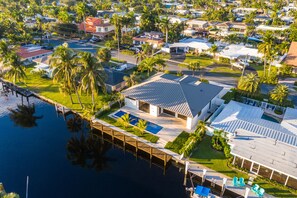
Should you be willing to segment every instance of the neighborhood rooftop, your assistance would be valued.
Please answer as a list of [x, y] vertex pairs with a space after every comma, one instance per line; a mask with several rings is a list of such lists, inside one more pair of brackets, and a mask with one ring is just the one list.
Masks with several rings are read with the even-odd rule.
[[236, 155], [234, 156], [239, 156], [250, 161], [253, 161], [262, 165], [268, 168], [279, 171], [283, 174], [289, 175], [292, 177], [297, 178], [297, 158], [296, 160], [297, 152], [296, 147], [280, 142], [276, 141], [273, 139], [260, 135], [249, 132], [245, 130], [239, 129], [236, 137], [235, 137], [230, 140], [231, 150], [231, 154]]
[[146, 102], [178, 113], [190, 117], [194, 117], [223, 89], [222, 87], [205, 83], [199, 81], [199, 79], [194, 77], [188, 76], [178, 77], [173, 75], [167, 74], [163, 75], [158, 75], [154, 77], [148, 81], [136, 86], [130, 88], [122, 92], [127, 97], [128, 97]]
[[[248, 131], [269, 137], [291, 145], [297, 146], [297, 128], [293, 127], [292, 125], [288, 126], [286, 119], [280, 123], [271, 122], [261, 118], [264, 112], [261, 108], [248, 105], [234, 101], [230, 101], [225, 107], [222, 111], [214, 120], [211, 124], [211, 126], [217, 129], [222, 129], [227, 132], [232, 133], [239, 129], [243, 129]], [[296, 122], [297, 118], [296, 116], [294, 122]]]

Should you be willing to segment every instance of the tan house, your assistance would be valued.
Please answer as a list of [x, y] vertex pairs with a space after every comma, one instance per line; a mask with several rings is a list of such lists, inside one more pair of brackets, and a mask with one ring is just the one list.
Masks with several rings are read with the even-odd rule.
[[153, 46], [153, 48], [157, 48], [161, 47], [164, 43], [163, 33], [159, 32], [152, 31], [150, 32], [146, 32], [142, 34], [135, 37], [133, 37], [133, 44], [135, 45], [139, 45], [146, 44], [146, 43]]
[[296, 73], [297, 73], [297, 42], [292, 42], [289, 49], [288, 54], [285, 60], [285, 64], [289, 65], [293, 67], [293, 72]]

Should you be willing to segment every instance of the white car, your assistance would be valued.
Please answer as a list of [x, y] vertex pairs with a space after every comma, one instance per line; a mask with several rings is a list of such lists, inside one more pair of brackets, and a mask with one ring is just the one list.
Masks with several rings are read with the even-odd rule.
[[118, 66], [114, 69], [117, 71], [123, 71], [127, 69], [128, 67], [128, 65], [127, 64], [123, 64], [123, 65]]

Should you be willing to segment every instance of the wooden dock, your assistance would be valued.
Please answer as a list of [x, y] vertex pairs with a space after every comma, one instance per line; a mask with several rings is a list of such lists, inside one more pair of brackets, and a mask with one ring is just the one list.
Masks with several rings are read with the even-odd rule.
[[172, 156], [156, 148], [152, 145], [150, 144], [153, 144], [125, 131], [118, 128], [112, 125], [104, 125], [103, 123], [96, 121], [92, 120], [94, 121], [91, 121], [91, 127], [96, 129], [100, 131], [104, 137], [104, 134], [111, 136], [113, 143], [115, 140], [123, 142], [122, 143], [123, 147], [125, 147], [129, 145], [136, 149], [135, 150], [136, 154], [140, 151], [144, 152], [148, 154], [150, 159], [155, 158], [162, 160], [164, 163], [164, 167], [166, 167], [167, 163], [171, 160]]
[[11, 92], [13, 96], [15, 94], [17, 98], [19, 94], [20, 95], [22, 100], [22, 105], [23, 103], [23, 98], [25, 97], [29, 105], [29, 97], [34, 96], [34, 94], [30, 91], [27, 89], [22, 88], [17, 86], [17, 85], [14, 84], [4, 80], [1, 78], [0, 77], [0, 82], [2, 85], [3, 91], [4, 93], [8, 93]]

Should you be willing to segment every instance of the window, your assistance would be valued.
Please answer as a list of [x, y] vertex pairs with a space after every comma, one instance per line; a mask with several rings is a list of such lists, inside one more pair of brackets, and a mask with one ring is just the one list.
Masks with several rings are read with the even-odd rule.
[[291, 176], [288, 180], [287, 185], [288, 186], [292, 188], [297, 189], [297, 179], [291, 178]]
[[107, 31], [108, 33], [108, 28], [107, 27], [104, 29], [106, 33]]
[[276, 181], [282, 184], [286, 184], [285, 183], [287, 176], [287, 175], [282, 174], [276, 171], [274, 171], [272, 178], [272, 180]]
[[258, 174], [259, 175], [264, 177], [270, 179], [270, 178], [272, 171], [271, 169], [261, 166], [260, 167]]
[[249, 171], [251, 167], [252, 163], [250, 161], [244, 160], [243, 167], [245, 169]]
[[166, 113], [167, 114], [175, 117], [175, 112], [173, 112], [165, 109], [164, 108], [163, 113]]
[[186, 116], [179, 114], [178, 113], [178, 118], [180, 118], [184, 120], [187, 120], [187, 116]]

